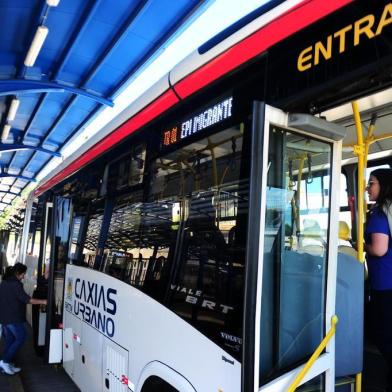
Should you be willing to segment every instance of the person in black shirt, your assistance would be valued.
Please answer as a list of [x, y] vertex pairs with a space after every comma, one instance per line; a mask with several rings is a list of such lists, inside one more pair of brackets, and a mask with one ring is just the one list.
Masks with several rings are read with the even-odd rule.
[[3, 280], [0, 285], [0, 323], [3, 327], [2, 331], [5, 342], [5, 345], [2, 360], [0, 360], [0, 370], [8, 375], [12, 375], [22, 370], [13, 365], [12, 361], [17, 351], [23, 344], [26, 338], [26, 332], [24, 324], [26, 321], [26, 304], [31, 304], [46, 305], [47, 300], [37, 299], [33, 299], [24, 291], [22, 281], [25, 276], [27, 270], [26, 266], [20, 263], [16, 263], [5, 275], [6, 279]]

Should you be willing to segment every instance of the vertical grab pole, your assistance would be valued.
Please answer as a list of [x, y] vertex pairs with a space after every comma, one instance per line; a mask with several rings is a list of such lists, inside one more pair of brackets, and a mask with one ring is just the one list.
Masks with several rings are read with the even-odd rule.
[[365, 159], [365, 149], [363, 140], [362, 127], [357, 103], [355, 100], [352, 105], [357, 136], [357, 143], [354, 147], [354, 152], [358, 157], [358, 183], [357, 183], [358, 201], [357, 240], [358, 260], [362, 263], [364, 263], [364, 250], [363, 246], [364, 234], [364, 198], [365, 186], [364, 181]]
[[[354, 152], [358, 157], [358, 180], [357, 189], [358, 195], [357, 202], [358, 208], [357, 231], [357, 241], [358, 261], [364, 264], [364, 251], [363, 247], [364, 235], [364, 194], [365, 190], [364, 177], [365, 163], [368, 158], [364, 156], [368, 150], [364, 145], [361, 121], [357, 102], [353, 100], [352, 106], [357, 137], [357, 143], [354, 147]], [[355, 392], [361, 392], [362, 380], [362, 373], [357, 373], [355, 381]]]

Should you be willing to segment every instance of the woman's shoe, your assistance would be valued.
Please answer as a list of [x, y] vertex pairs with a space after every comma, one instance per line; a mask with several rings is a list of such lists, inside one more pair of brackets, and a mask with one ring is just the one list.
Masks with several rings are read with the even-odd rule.
[[15, 374], [12, 369], [9, 363], [4, 362], [2, 359], [0, 362], [0, 369], [5, 373], [9, 375], [13, 375]]
[[19, 367], [15, 366], [15, 364], [11, 363], [9, 363], [11, 369], [14, 373], [15, 374], [21, 371], [22, 369]]

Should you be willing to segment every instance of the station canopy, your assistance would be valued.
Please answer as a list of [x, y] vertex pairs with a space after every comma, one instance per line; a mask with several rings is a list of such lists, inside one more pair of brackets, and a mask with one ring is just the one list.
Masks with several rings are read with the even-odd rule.
[[1, 0], [0, 5], [1, 30], [0, 53], [0, 144], [0, 213], [32, 182], [36, 182], [36, 176], [54, 156], [61, 156], [61, 150], [71, 139], [106, 106], [113, 106], [113, 100], [149, 59], [156, 55], [165, 44], [188, 23], [198, 10], [208, 5], [210, 1], [184, 0]]

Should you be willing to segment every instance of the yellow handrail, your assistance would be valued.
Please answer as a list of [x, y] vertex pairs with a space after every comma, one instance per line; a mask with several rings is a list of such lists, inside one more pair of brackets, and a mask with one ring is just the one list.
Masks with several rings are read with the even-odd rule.
[[289, 388], [287, 392], [294, 392], [306, 374], [320, 355], [336, 331], [336, 325], [338, 322], [338, 318], [335, 314], [331, 319], [331, 328], [318, 347], [314, 352], [307, 362], [304, 367], [296, 377], [294, 381]]
[[[363, 245], [364, 241], [365, 203], [364, 197], [365, 189], [364, 174], [367, 164], [367, 156], [369, 151], [369, 147], [373, 139], [374, 125], [372, 121], [368, 129], [367, 137], [365, 143], [363, 141], [363, 134], [359, 110], [356, 101], [352, 101], [352, 106], [355, 125], [357, 136], [357, 145], [354, 146], [354, 152], [358, 157], [358, 169], [357, 198], [358, 211], [357, 234], [357, 257], [361, 264], [365, 262]], [[362, 373], [357, 373], [355, 381], [355, 388], [356, 392], [360, 392], [362, 384]]]
[[365, 148], [363, 140], [362, 126], [357, 102], [353, 100], [352, 105], [353, 113], [357, 136], [357, 143], [354, 147], [354, 152], [358, 157], [358, 164], [357, 201], [358, 210], [357, 229], [357, 242], [358, 260], [362, 263], [364, 263], [364, 250], [363, 246], [364, 234], [364, 198], [365, 186], [364, 181], [365, 159]]
[[355, 382], [355, 392], [361, 392], [362, 380], [362, 373], [358, 373], [357, 375], [356, 373]]

